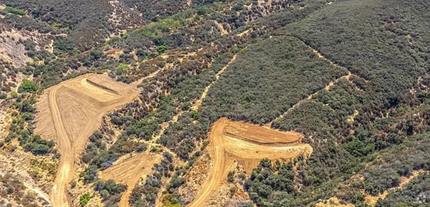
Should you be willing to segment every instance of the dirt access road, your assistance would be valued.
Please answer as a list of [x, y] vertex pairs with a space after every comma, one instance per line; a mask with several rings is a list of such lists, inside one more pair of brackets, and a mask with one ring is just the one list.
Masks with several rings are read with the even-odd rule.
[[242, 122], [234, 122], [225, 118], [221, 118], [213, 125], [209, 135], [210, 139], [210, 143], [207, 149], [212, 159], [213, 165], [208, 179], [205, 183], [193, 202], [188, 207], [197, 207], [204, 206], [205, 202], [218, 188], [222, 183], [226, 181], [228, 173], [231, 167], [235, 161], [244, 166], [245, 171], [250, 173], [253, 168], [257, 167], [261, 159], [266, 158], [273, 160], [281, 160], [285, 162], [291, 161], [298, 156], [304, 154], [307, 158], [312, 152], [312, 148], [309, 144], [301, 144], [302, 134], [294, 132], [282, 132], [259, 126]]
[[102, 116], [110, 111], [127, 103], [132, 101], [139, 93], [137, 85], [140, 81], [130, 84], [119, 83], [105, 75], [97, 74], [86, 74], [63, 82], [46, 90], [36, 105], [38, 112], [36, 116], [35, 133], [40, 135], [46, 139], [51, 139], [55, 141], [61, 156], [54, 185], [50, 197], [51, 202], [54, 207], [71, 207], [67, 192], [67, 186], [75, 174], [77, 167], [74, 162], [79, 160], [80, 155], [84, 150], [88, 139], [91, 134], [100, 127]]

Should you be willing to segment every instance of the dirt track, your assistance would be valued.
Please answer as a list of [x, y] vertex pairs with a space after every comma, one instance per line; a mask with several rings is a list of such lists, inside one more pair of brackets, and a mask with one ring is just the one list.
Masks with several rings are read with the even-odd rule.
[[[341, 66], [340, 66], [324, 56], [318, 51], [307, 44], [301, 40], [300, 41], [307, 47], [316, 55], [321, 59], [328, 62], [332, 65], [337, 68], [339, 68], [347, 72], [347, 74], [338, 78], [337, 79], [330, 82], [322, 89], [310, 95], [304, 99], [301, 100], [295, 104], [291, 107], [285, 112], [270, 122], [266, 124], [267, 127], [271, 127], [274, 121], [281, 119], [287, 114], [293, 110], [307, 100], [311, 100], [316, 96], [323, 91], [328, 91], [336, 84], [340, 81], [340, 80], [345, 79], [349, 81], [352, 76], [357, 76], [353, 74], [346, 68]], [[361, 89], [356, 88], [359, 90]]]
[[213, 84], [217, 82], [221, 75], [229, 66], [232, 63], [236, 60], [237, 56], [237, 54], [235, 54], [229, 62], [216, 74], [215, 79], [212, 83], [207, 86], [199, 99], [199, 100], [196, 101], [191, 108], [193, 109], [191, 110], [200, 110], [201, 106], [201, 105], [203, 101], [206, 97], [210, 88], [211, 88]]
[[213, 161], [212, 171], [208, 179], [202, 187], [202, 191], [198, 193], [197, 198], [188, 206], [193, 207], [204, 206], [205, 201], [211, 196], [226, 179], [231, 166], [236, 161], [243, 165], [245, 170], [250, 173], [253, 168], [257, 167], [261, 159], [266, 158], [273, 160], [277, 160], [290, 161], [298, 156], [302, 154], [308, 157], [312, 152], [312, 147], [307, 144], [301, 144], [302, 134], [291, 132], [281, 132], [251, 124], [240, 122], [234, 122], [222, 117], [213, 126], [210, 133], [210, 144], [207, 149], [209, 152]]
[[91, 74], [87, 74], [61, 83], [46, 90], [36, 105], [38, 112], [36, 116], [35, 133], [47, 139], [51, 139], [55, 141], [61, 155], [60, 161], [54, 185], [50, 197], [51, 202], [54, 207], [66, 207], [70, 206], [69, 199], [67, 193], [67, 185], [72, 180], [76, 170], [75, 162], [83, 151], [88, 138], [94, 131], [100, 127], [102, 116], [115, 108], [125, 104], [133, 100], [138, 95], [137, 82], [129, 85], [117, 82], [104, 75]]

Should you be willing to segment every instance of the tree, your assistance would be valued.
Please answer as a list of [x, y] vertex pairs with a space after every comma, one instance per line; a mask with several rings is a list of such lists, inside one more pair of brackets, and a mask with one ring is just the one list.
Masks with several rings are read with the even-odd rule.
[[234, 171], [230, 171], [228, 174], [228, 182], [233, 183], [234, 181], [234, 176], [235, 172]]
[[86, 206], [89, 201], [91, 198], [90, 194], [88, 193], [86, 193], [80, 196], [80, 200], [79, 202], [81, 206]]
[[24, 79], [23, 82], [18, 89], [18, 92], [28, 92], [33, 93], [37, 92], [39, 88], [37, 84], [34, 82], [27, 79]]

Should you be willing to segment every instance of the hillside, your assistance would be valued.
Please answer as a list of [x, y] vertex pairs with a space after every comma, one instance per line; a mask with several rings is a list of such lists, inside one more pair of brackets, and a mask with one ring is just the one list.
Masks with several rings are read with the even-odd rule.
[[0, 178], [1, 205], [20, 206], [118, 206], [122, 207], [179, 206], [426, 206], [430, 203], [427, 185], [429, 181], [429, 159], [430, 90], [430, 32], [430, 2], [422, 0], [229, 0], [159, 0], [70, 1], [60, 0], [0, 0]]

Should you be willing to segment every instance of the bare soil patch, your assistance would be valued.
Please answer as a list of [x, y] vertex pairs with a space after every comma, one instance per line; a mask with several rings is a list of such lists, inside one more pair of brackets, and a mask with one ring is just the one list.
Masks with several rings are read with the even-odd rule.
[[337, 197], [333, 197], [327, 200], [316, 204], [316, 207], [354, 207], [355, 205], [347, 203], [342, 203]]
[[38, 112], [36, 116], [35, 133], [40, 135], [45, 138], [54, 140], [56, 143], [61, 155], [60, 162], [54, 186], [51, 193], [50, 198], [53, 206], [69, 206], [69, 199], [67, 193], [67, 185], [72, 179], [77, 167], [74, 162], [78, 160], [80, 155], [85, 148], [88, 137], [100, 126], [103, 115], [117, 107], [119, 107], [133, 100], [138, 95], [139, 91], [137, 87], [137, 83], [127, 84], [117, 82], [105, 75], [97, 74], [87, 74], [64, 82], [45, 90], [39, 101], [36, 105]]
[[101, 173], [100, 178], [106, 180], [114, 180], [115, 182], [127, 185], [127, 191], [123, 195], [120, 202], [119, 207], [125, 207], [130, 206], [128, 202], [131, 194], [134, 187], [139, 181], [143, 177], [145, 177], [152, 172], [152, 167], [157, 163], [161, 161], [162, 156], [158, 154], [148, 153], [141, 153], [136, 155], [117, 162], [109, 168], [105, 170]]
[[257, 144], [266, 145], [272, 145], [281, 144], [279, 145], [288, 144], [293, 144], [300, 143], [303, 137], [303, 135], [299, 133], [293, 132], [282, 132], [263, 127], [258, 126], [256, 125], [243, 122], [230, 122], [225, 128], [225, 134], [230, 137], [238, 138], [244, 140], [248, 142], [253, 142]]
[[208, 179], [202, 187], [195, 200], [189, 206], [193, 207], [204, 206], [205, 202], [222, 184], [226, 182], [228, 172], [231, 171], [235, 160], [242, 166], [247, 173], [251, 172], [253, 168], [257, 167], [261, 159], [267, 158], [273, 160], [280, 160], [286, 162], [291, 161], [300, 155], [309, 156], [312, 152], [312, 146], [300, 143], [303, 135], [295, 132], [282, 132], [273, 130], [259, 126], [240, 122], [234, 122], [225, 118], [221, 118], [213, 125], [209, 135], [211, 144], [210, 142], [207, 149], [213, 161], [213, 165]]

